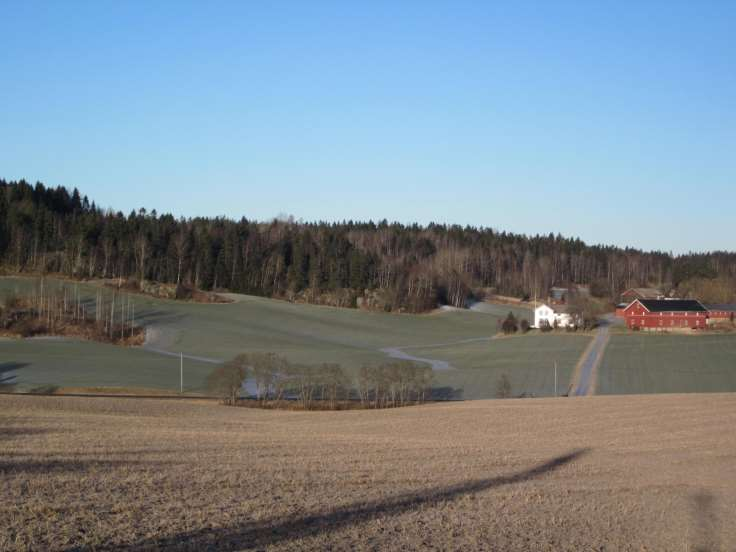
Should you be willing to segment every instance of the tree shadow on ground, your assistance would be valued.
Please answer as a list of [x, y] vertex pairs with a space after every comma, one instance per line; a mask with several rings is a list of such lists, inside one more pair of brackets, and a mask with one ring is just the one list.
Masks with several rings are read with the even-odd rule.
[[[0, 425], [0, 441], [8, 439], [32, 435], [38, 435], [50, 433], [52, 431], [42, 428], [20, 427], [3, 427]], [[2, 424], [3, 422], [2, 418], [0, 418], [0, 424]], [[2, 453], [4, 456], [8, 453], [4, 452]]]
[[172, 323], [181, 321], [187, 318], [187, 314], [154, 309], [140, 311], [136, 313], [136, 324], [140, 324], [144, 327], [153, 324]]
[[5, 385], [13, 385], [16, 375], [10, 373], [25, 367], [25, 366], [29, 366], [27, 362], [0, 362], [0, 388]]
[[431, 388], [430, 393], [430, 399], [438, 401], [447, 400], [463, 400], [464, 388], [454, 388], [450, 386], [445, 386], [443, 387], [435, 387]]
[[720, 521], [716, 506], [716, 500], [712, 493], [703, 490], [696, 493], [691, 496], [692, 506], [692, 529], [690, 535], [690, 543], [694, 552], [710, 552], [722, 549], [719, 536], [720, 534]]
[[0, 459], [0, 478], [22, 475], [40, 474], [47, 475], [59, 473], [80, 473], [95, 469], [137, 468], [148, 466], [154, 466], [158, 469], [173, 464], [169, 462], [145, 461], [127, 460], [59, 459], [38, 461], [34, 460], [6, 460]]
[[453, 500], [468, 494], [520, 483], [541, 477], [545, 474], [556, 470], [582, 457], [590, 449], [580, 449], [552, 459], [537, 466], [515, 474], [465, 482], [447, 487], [400, 495], [391, 499], [373, 501], [341, 507], [328, 512], [309, 515], [294, 519], [278, 519], [261, 522], [246, 523], [220, 528], [204, 528], [158, 539], [146, 539], [128, 544], [114, 545], [104, 549], [117, 551], [138, 550], [204, 550], [233, 551], [248, 548], [262, 549], [274, 544], [331, 533], [346, 527], [358, 525], [380, 517], [397, 516], [423, 506]]
[[[176, 448], [143, 448], [91, 450], [82, 453], [76, 452], [73, 458], [85, 461], [106, 461], [110, 456], [119, 461], [121, 457], [132, 457], [139, 460], [144, 456], [151, 457], [151, 456], [176, 455], [178, 460], [174, 463], [181, 464], [189, 453], [198, 455], [210, 452], [213, 456], [218, 452], [222, 453], [222, 448], [199, 448], [188, 451]], [[0, 452], [0, 459], [23, 458], [33, 456], [35, 460], [57, 460], [65, 455], [69, 451], [49, 449], [42, 452], [35, 450], [31, 451], [17, 450]], [[12, 428], [9, 436], [18, 436], [52, 433], [48, 430], [33, 430], [29, 431], [24, 429]], [[0, 440], [6, 431], [0, 428]]]
[[0, 363], [0, 392], [11, 392], [15, 390], [16, 386], [16, 376], [13, 372], [24, 367], [29, 365], [28, 363], [24, 363], [11, 361]]

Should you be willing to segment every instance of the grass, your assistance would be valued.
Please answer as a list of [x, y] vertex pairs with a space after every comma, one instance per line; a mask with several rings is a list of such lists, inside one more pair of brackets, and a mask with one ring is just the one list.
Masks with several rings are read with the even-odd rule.
[[[412, 356], [447, 361], [455, 369], [435, 372], [435, 386], [441, 393], [473, 399], [495, 397], [498, 378], [505, 373], [510, 379], [513, 394], [553, 395], [553, 363], [558, 361], [558, 391], [565, 393], [573, 370], [590, 337], [564, 334], [528, 336], [459, 343], [466, 339], [489, 338], [496, 333], [498, 323], [511, 309], [520, 317], [530, 317], [531, 312], [504, 305], [481, 304], [478, 311], [450, 310], [422, 315], [385, 314], [291, 303], [250, 296], [235, 296], [236, 302], [227, 304], [206, 304], [170, 301], [134, 295], [137, 320], [149, 327], [150, 345], [158, 349], [208, 359], [223, 360], [245, 351], [275, 351], [298, 363], [338, 362], [350, 373], [365, 363], [380, 363], [387, 358], [380, 348], [399, 347]], [[614, 333], [598, 373], [597, 392], [605, 394], [634, 393], [736, 391], [736, 335], [655, 335]], [[147, 350], [126, 348], [81, 341], [36, 340], [28, 341], [0, 340], [0, 385], [15, 384], [21, 391], [43, 386], [78, 387], [110, 387], [179, 390], [179, 359]], [[185, 359], [185, 391], [201, 392], [213, 364], [190, 358]], [[10, 292], [25, 293], [36, 283], [31, 278], [0, 278], [0, 296]], [[82, 295], [92, 299], [99, 287], [89, 284], [79, 284]]]
[[290, 412], [221, 407], [213, 403], [171, 400], [0, 396], [0, 528], [0, 550], [359, 550], [735, 550], [736, 526], [730, 521], [736, 508], [736, 475], [733, 459], [736, 448], [736, 395], [719, 394], [493, 401], [439, 404], [382, 411]]
[[[68, 388], [90, 387], [155, 389], [162, 390], [179, 390], [179, 359], [156, 354], [140, 349], [119, 347], [107, 344], [61, 340], [31, 339], [27, 340], [9, 340], [0, 342], [0, 383], [7, 386], [12, 385], [19, 391], [26, 391], [49, 385]], [[204, 387], [204, 380], [212, 369], [212, 364], [188, 360], [185, 364], [185, 391], [198, 391]]]
[[[510, 306], [484, 305], [483, 312], [451, 310], [421, 315], [379, 313], [291, 303], [258, 297], [238, 295], [235, 302], [226, 304], [206, 304], [169, 301], [134, 294], [136, 319], [149, 327], [150, 345], [158, 349], [203, 358], [222, 360], [231, 358], [240, 352], [271, 351], [284, 355], [293, 362], [313, 364], [328, 362], [338, 362], [349, 372], [357, 370], [362, 364], [383, 362], [387, 357], [379, 349], [400, 346], [423, 346], [481, 337], [489, 337], [496, 333], [498, 321], [511, 310], [520, 316], [530, 317], [530, 312]], [[50, 340], [31, 342], [3, 341], [0, 345], [0, 365], [11, 363], [23, 364], [23, 368], [11, 371], [12, 381], [20, 386], [50, 384], [62, 386], [114, 386], [170, 389], [178, 387], [179, 360], [146, 351], [109, 347], [82, 341], [58, 342]], [[200, 391], [211, 364], [186, 359], [185, 364], [185, 389]], [[28, 293], [36, 283], [32, 278], [0, 278], [0, 293]], [[80, 294], [92, 300], [99, 288], [91, 284], [79, 284]], [[52, 279], [45, 285], [59, 285]]]
[[622, 335], [612, 335], [603, 360], [599, 368], [597, 393], [606, 394], [708, 392], [736, 391], [736, 335], [726, 334], [699, 335], [651, 334], [638, 333]]
[[554, 396], [554, 363], [557, 362], [558, 382], [558, 394], [564, 394], [567, 390], [574, 369], [583, 351], [590, 341], [590, 336], [563, 334], [545, 335], [531, 334], [526, 336], [505, 337], [487, 341], [480, 341], [446, 347], [418, 348], [407, 349], [411, 354], [422, 357], [431, 357], [447, 361], [458, 369], [434, 373], [439, 388], [445, 386], [463, 389], [462, 397], [468, 399], [495, 397], [498, 379], [504, 374], [510, 379], [512, 395]]

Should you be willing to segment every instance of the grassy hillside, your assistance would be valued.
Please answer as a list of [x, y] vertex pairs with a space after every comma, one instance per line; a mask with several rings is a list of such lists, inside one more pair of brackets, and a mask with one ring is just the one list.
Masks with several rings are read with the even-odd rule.
[[[579, 334], [532, 335], [490, 340], [497, 330], [497, 323], [512, 309], [519, 317], [530, 317], [530, 312], [506, 306], [480, 304], [472, 310], [449, 309], [425, 315], [386, 314], [291, 303], [250, 296], [234, 295], [235, 303], [223, 304], [182, 303], [135, 295], [136, 319], [149, 328], [149, 349], [128, 349], [96, 343], [54, 340], [0, 341], [0, 383], [13, 383], [24, 389], [47, 385], [70, 387], [115, 386], [178, 390], [179, 358], [162, 355], [159, 351], [182, 352], [192, 358], [185, 358], [185, 389], [200, 392], [213, 365], [203, 360], [223, 360], [245, 351], [273, 351], [287, 356], [292, 362], [309, 363], [338, 362], [351, 373], [364, 363], [378, 363], [388, 358], [381, 348], [401, 348], [402, 354], [449, 363], [452, 369], [435, 371], [435, 388], [445, 394], [471, 399], [495, 397], [499, 377], [504, 373], [511, 381], [512, 394], [553, 395], [553, 363], [558, 362], [558, 392], [566, 391], [572, 371], [590, 338]], [[736, 336], [722, 335], [678, 336], [674, 335], [617, 334], [612, 337], [598, 374], [598, 394], [736, 391]], [[0, 294], [32, 290], [34, 280], [22, 278], [0, 278]], [[91, 300], [96, 295], [97, 285], [79, 285], [80, 292]]]
[[430, 405], [383, 411], [291, 412], [230, 408], [204, 402], [127, 399], [0, 396], [0, 478], [4, 486], [0, 510], [0, 550], [356, 550], [495, 550], [512, 551], [601, 550], [736, 550], [736, 470], [732, 455], [736, 449], [736, 395], [707, 395], [484, 401]]
[[[511, 310], [520, 316], [529, 316], [529, 312], [517, 308], [488, 306], [483, 311], [449, 310], [423, 315], [400, 315], [290, 303], [257, 297], [236, 295], [234, 303], [222, 304], [186, 303], [134, 296], [137, 320], [149, 328], [150, 348], [217, 360], [228, 359], [243, 351], [273, 351], [284, 355], [294, 362], [307, 363], [338, 362], [348, 370], [355, 370], [364, 363], [384, 361], [387, 357], [380, 349], [390, 347], [424, 346], [492, 336], [497, 331], [497, 322]], [[5, 365], [6, 377], [10, 377], [8, 363], [24, 364], [22, 369], [12, 370], [13, 382], [26, 386], [47, 384], [66, 385], [110, 385], [131, 386], [145, 383], [147, 387], [169, 388], [178, 387], [179, 359], [159, 355], [149, 351], [126, 349], [85, 342], [35, 341], [5, 341], [0, 344], [0, 365]], [[185, 364], [187, 388], [199, 389], [212, 365], [187, 359]], [[0, 293], [26, 293], [35, 284], [32, 279], [0, 278]], [[80, 292], [89, 299], [94, 298], [99, 287], [92, 285], [79, 285]]]
[[612, 335], [603, 360], [598, 371], [598, 384], [596, 392], [601, 394], [705, 392], [736, 391], [736, 335], [713, 334], [709, 335], [663, 335], [639, 333], [623, 335]]

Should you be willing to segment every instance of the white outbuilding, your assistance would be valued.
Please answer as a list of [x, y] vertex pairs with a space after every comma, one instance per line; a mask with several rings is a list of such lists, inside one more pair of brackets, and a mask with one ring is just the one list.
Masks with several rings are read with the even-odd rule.
[[542, 304], [535, 309], [534, 314], [534, 327], [539, 328], [547, 324], [552, 327], [554, 327], [556, 322], [558, 327], [565, 327], [573, 325], [574, 323], [573, 317], [567, 312], [565, 306], [555, 306], [553, 307], [546, 304]]

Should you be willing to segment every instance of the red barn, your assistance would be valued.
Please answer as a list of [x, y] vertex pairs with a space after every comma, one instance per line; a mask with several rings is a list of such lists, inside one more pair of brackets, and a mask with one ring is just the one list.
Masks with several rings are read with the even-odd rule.
[[663, 330], [681, 328], [703, 329], [707, 327], [708, 311], [698, 300], [668, 299], [637, 299], [627, 306], [624, 312], [627, 327], [634, 329], [652, 329]]
[[709, 309], [709, 318], [719, 320], [726, 320], [730, 319], [732, 313], [731, 311], [715, 309]]
[[724, 304], [722, 305], [704, 305], [708, 308], [709, 314], [708, 312], [709, 323], [712, 325], [723, 324], [721, 323], [732, 321], [736, 311], [736, 305], [730, 304]]

